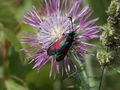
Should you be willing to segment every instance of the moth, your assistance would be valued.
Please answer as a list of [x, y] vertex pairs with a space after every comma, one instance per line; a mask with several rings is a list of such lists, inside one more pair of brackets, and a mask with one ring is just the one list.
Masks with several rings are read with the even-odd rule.
[[[72, 31], [66, 34], [63, 34], [60, 40], [57, 41], [53, 44], [47, 49], [47, 53], [49, 56], [56, 55], [56, 61], [59, 62], [63, 60], [64, 60], [64, 58], [66, 55], [68, 51], [72, 45], [72, 44], [74, 41], [75, 34], [75, 30], [72, 30]], [[69, 17], [71, 21], [72, 23], [72, 18], [70, 17]]]

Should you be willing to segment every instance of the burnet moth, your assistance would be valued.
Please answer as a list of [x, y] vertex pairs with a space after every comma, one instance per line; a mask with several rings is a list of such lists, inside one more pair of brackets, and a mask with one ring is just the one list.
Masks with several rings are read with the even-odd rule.
[[[56, 61], [59, 62], [63, 60], [64, 60], [64, 58], [66, 55], [68, 51], [72, 45], [72, 44], [74, 41], [75, 31], [77, 30], [73, 30], [65, 35], [64, 32], [61, 38], [61, 39], [58, 40], [50, 46], [47, 50], [47, 54], [50, 56], [55, 55], [56, 57]], [[72, 29], [73, 29], [72, 17], [69, 17], [71, 21], [72, 25]]]

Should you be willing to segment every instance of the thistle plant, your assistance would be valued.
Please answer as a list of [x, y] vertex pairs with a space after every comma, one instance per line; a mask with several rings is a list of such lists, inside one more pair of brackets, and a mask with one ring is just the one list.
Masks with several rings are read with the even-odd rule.
[[[120, 67], [119, 69], [120, 61], [120, 0], [1, 0], [0, 5], [0, 90], [46, 90], [92, 90], [120, 90], [119, 81]], [[96, 60], [94, 51], [96, 51], [96, 45], [100, 47], [100, 48], [97, 47], [98, 50], [97, 55], [98, 60]], [[108, 6], [106, 14], [104, 12]], [[98, 24], [102, 24], [102, 26], [97, 26]], [[106, 24], [103, 22], [107, 20]], [[100, 62], [100, 65], [98, 65], [98, 61]], [[9, 11], [9, 14], [5, 13]], [[108, 7], [109, 3], [111, 5]], [[88, 6], [90, 4], [91, 8]], [[106, 16], [107, 13], [108, 19]]]
[[116, 66], [120, 65], [120, 59], [119, 61], [120, 57], [120, 1], [118, 0], [113, 0], [110, 5], [107, 12], [108, 16], [107, 24], [104, 26], [102, 28], [103, 31], [101, 37], [102, 46], [104, 47], [104, 50], [99, 50], [98, 53], [98, 59], [101, 65], [115, 66], [118, 65]]
[[42, 68], [46, 63], [51, 63], [50, 72], [50, 77], [51, 77], [53, 73], [53, 77], [56, 78], [57, 74], [59, 76], [69, 76], [71, 72], [71, 71], [76, 72], [77, 72], [79, 77], [81, 80], [82, 86], [87, 90], [89, 86], [87, 82], [85, 72], [83, 73], [79, 71], [85, 67], [80, 67], [85, 64], [85, 60], [83, 59], [84, 55], [91, 55], [91, 51], [88, 51], [87, 48], [89, 47], [96, 46], [93, 44], [87, 43], [86, 40], [95, 39], [99, 37], [98, 33], [99, 31], [99, 26], [94, 25], [98, 19], [89, 20], [89, 16], [90, 17], [92, 13], [89, 7], [87, 6], [83, 6], [85, 7], [81, 8], [82, 4], [81, 5], [82, 0], [70, 0], [72, 1], [66, 0], [46, 0], [44, 1], [45, 5], [40, 7], [42, 11], [40, 13], [34, 5], [33, 10], [32, 10], [27, 13], [26, 14], [24, 18], [25, 23], [35, 28], [38, 31], [35, 33], [30, 33], [28, 32], [22, 40], [22, 42], [29, 44], [31, 45], [22, 49], [26, 54], [30, 63], [34, 62], [35, 64], [33, 68], [35, 68], [38, 70]]
[[120, 65], [120, 1], [118, 0], [113, 0], [110, 5], [107, 11], [108, 16], [107, 23], [106, 25], [102, 27], [102, 34], [100, 40], [101, 38], [102, 46], [102, 50], [98, 50], [97, 57], [102, 67], [103, 68], [102, 73], [100, 84], [99, 90], [101, 90], [103, 80], [105, 79], [103, 78], [105, 73], [106, 68], [109, 68], [110, 67], [114, 69], [116, 67]]

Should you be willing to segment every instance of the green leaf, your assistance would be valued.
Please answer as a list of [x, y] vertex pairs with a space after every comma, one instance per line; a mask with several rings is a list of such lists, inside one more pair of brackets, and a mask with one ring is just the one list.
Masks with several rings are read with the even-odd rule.
[[4, 0], [0, 1], [0, 23], [4, 24], [2, 25], [8, 28], [13, 29], [14, 26], [18, 23], [15, 17], [14, 9], [12, 3], [11, 5], [12, 2], [10, 0], [6, 1], [8, 0]]
[[0, 67], [0, 79], [3, 78], [3, 67]]
[[30, 0], [24, 0], [23, 3], [23, 5], [18, 8], [15, 8], [16, 12], [16, 14], [15, 15], [17, 20], [23, 22], [23, 18], [26, 12], [32, 9], [32, 1]]
[[6, 90], [4, 83], [0, 83], [0, 90]]
[[[24, 78], [29, 71], [30, 71], [32, 67], [31, 66], [29, 70], [29, 67], [27, 67], [28, 63], [24, 64], [25, 59], [21, 59], [19, 56], [19, 54], [15, 49], [14, 47], [13, 47], [9, 49], [9, 73], [12, 75], [17, 76], [21, 78]], [[27, 60], [26, 59], [26, 61], [27, 61]]]
[[23, 86], [18, 84], [13, 80], [7, 80], [5, 83], [7, 90], [30, 90], [25, 86]]
[[4, 33], [3, 30], [3, 26], [0, 22], [0, 44], [3, 44], [5, 39]]
[[15, 34], [16, 33], [14, 33], [10, 30], [6, 28], [4, 28], [3, 31], [5, 35], [5, 36], [12, 44], [15, 48], [15, 49], [19, 54], [21, 60], [23, 61], [25, 58], [21, 51], [19, 50], [22, 48], [21, 44]]
[[33, 4], [34, 5], [39, 8], [41, 3], [41, 5], [44, 5], [44, 1], [42, 0], [35, 0], [37, 1], [33, 0], [32, 0]]
[[17, 51], [21, 49], [21, 45], [15, 34], [10, 30], [6, 28], [3, 29], [5, 30], [3, 30], [5, 35], [8, 40], [10, 40], [10, 41]]
[[99, 23], [102, 24], [106, 23], [107, 17], [106, 11], [109, 5], [111, 0], [86, 0], [89, 4], [93, 11], [93, 14], [92, 19], [94, 17], [98, 17], [99, 19]]
[[37, 89], [35, 90], [53, 90], [53, 81], [54, 83], [53, 77], [51, 78], [49, 78], [49, 70], [50, 66], [49, 65], [45, 65], [40, 71], [34, 70], [33, 70], [26, 75], [26, 77], [25, 81], [28, 83], [29, 87], [35, 86]]

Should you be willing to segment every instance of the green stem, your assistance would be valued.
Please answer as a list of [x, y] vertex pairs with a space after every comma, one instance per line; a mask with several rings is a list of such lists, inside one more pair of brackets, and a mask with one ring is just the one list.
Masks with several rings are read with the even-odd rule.
[[3, 79], [6, 80], [7, 80], [9, 75], [8, 74], [9, 65], [8, 56], [9, 44], [10, 44], [8, 40], [5, 40], [5, 43], [3, 47]]
[[[77, 74], [78, 72], [77, 80], [79, 78], [81, 83], [80, 86], [81, 87], [82, 84], [83, 90], [90, 90], [88, 82], [87, 74], [86, 74], [84, 65], [82, 64], [81, 64], [80, 60], [77, 59], [72, 52], [70, 52], [70, 56], [73, 60], [73, 61], [77, 66], [78, 70]], [[82, 89], [80, 89], [80, 90], [81, 90]]]
[[97, 90], [96, 83], [97, 83], [95, 79], [95, 75], [93, 73], [92, 61], [90, 60], [92, 60], [90, 56], [88, 56], [85, 58], [86, 60], [89, 59], [87, 62], [86, 67], [86, 71], [88, 75], [89, 85], [89, 86], [91, 89], [92, 90]]
[[103, 66], [101, 77], [99, 86], [99, 90], [102, 90], [102, 84], [104, 80], [104, 76], [106, 71], [106, 66]]

